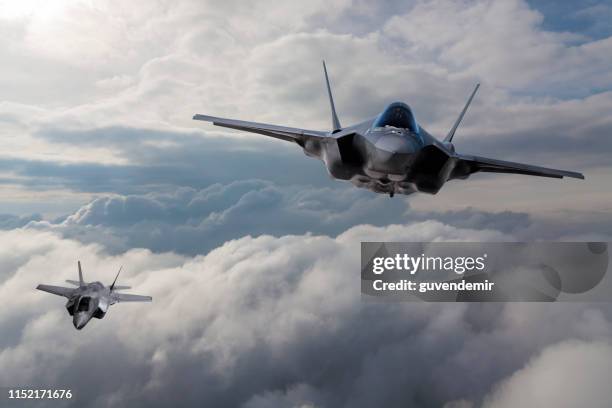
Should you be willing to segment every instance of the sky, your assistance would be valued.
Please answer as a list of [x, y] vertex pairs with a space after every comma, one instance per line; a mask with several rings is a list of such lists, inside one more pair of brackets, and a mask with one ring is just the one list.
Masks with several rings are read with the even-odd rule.
[[[612, 371], [612, 307], [606, 304], [382, 304], [360, 300], [359, 241], [612, 240], [611, 152], [612, 148], [612, 4], [608, 1], [489, 0], [252, 2], [224, 1], [0, 1], [0, 276], [0, 386], [38, 385], [72, 387], [77, 398], [56, 406], [165, 406], [180, 394], [183, 406], [302, 407], [381, 406], [467, 408], [525, 406], [609, 406], [610, 396], [606, 374]], [[437, 194], [387, 197], [330, 179], [322, 163], [305, 156], [297, 146], [258, 135], [235, 132], [190, 119], [197, 113], [321, 130], [332, 127], [320, 59], [326, 60], [340, 122], [346, 126], [375, 116], [395, 99], [410, 104], [420, 125], [441, 138], [449, 130], [476, 82], [482, 86], [453, 141], [459, 152], [582, 172], [586, 180], [560, 180], [512, 175], [475, 174], [467, 181], [451, 181]], [[122, 264], [121, 282], [154, 299], [151, 304], [114, 306], [106, 317], [75, 332], [61, 299], [33, 290], [38, 283], [57, 284], [76, 277], [76, 259], [83, 263], [86, 279], [109, 283]]]

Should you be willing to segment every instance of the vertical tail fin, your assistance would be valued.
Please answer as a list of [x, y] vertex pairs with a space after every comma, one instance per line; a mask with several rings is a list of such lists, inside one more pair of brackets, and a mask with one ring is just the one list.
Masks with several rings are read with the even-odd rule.
[[336, 112], [333, 98], [330, 85], [327, 71], [325, 62], [323, 59], [323, 65], [328, 94], [330, 103], [332, 118], [332, 124], [333, 128], [332, 131], [334, 132], [338, 131], [342, 129]]
[[113, 282], [110, 287], [110, 292], [112, 292], [115, 287], [115, 284], [120, 273], [122, 269], [122, 265], [119, 269], [119, 270]]
[[457, 129], [474, 97], [480, 85], [481, 84], [477, 83], [475, 88], [472, 93], [467, 102], [453, 126], [446, 137], [445, 136], [444, 142], [452, 142], [452, 140]]
[[82, 269], [80, 261], [78, 261], [78, 265], [79, 281], [79, 285], [81, 286], [85, 286], [85, 283], [83, 277]]

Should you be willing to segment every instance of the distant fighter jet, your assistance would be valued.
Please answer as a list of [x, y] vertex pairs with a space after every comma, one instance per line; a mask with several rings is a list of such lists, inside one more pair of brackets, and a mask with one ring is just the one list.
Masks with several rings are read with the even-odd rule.
[[80, 330], [89, 322], [92, 317], [100, 319], [104, 317], [107, 311], [109, 306], [119, 302], [149, 302], [153, 299], [149, 296], [144, 296], [119, 293], [115, 291], [123, 289], [128, 289], [131, 287], [115, 285], [118, 276], [121, 271], [121, 268], [110, 287], [106, 287], [100, 282], [94, 282], [88, 283], [84, 282], [80, 261], [78, 263], [79, 281], [67, 280], [66, 282], [77, 286], [77, 288], [70, 288], [40, 284], [36, 289], [68, 298], [66, 306], [68, 312], [73, 318], [73, 324], [76, 329]]
[[436, 194], [446, 181], [453, 179], [467, 179], [472, 173], [481, 172], [511, 173], [556, 178], [570, 177], [584, 179], [581, 173], [554, 169], [457, 153], [452, 143], [455, 133], [479, 86], [477, 85], [447, 136], [440, 142], [418, 124], [413, 113], [407, 104], [400, 102], [391, 103], [375, 118], [356, 125], [343, 128], [340, 124], [335, 108], [324, 60], [323, 66], [331, 110], [333, 129], [328, 132], [272, 125], [196, 114], [192, 119], [212, 122], [214, 125], [261, 134], [296, 143], [303, 148], [305, 154], [322, 160], [333, 178], [351, 181], [354, 185], [392, 196], [396, 193], [409, 194], [417, 191]]

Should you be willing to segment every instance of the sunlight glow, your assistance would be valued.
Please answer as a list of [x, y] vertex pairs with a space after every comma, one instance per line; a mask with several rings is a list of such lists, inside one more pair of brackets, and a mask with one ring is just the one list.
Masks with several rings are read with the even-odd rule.
[[19, 19], [33, 17], [51, 17], [61, 14], [69, 4], [77, 2], [67, 0], [54, 0], [50, 1], [40, 0], [0, 0], [0, 19]]

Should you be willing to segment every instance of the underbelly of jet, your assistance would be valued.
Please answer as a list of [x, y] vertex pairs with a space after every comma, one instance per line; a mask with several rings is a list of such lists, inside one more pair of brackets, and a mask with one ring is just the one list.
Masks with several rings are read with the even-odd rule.
[[405, 180], [399, 181], [397, 180], [398, 176], [394, 174], [396, 181], [387, 176], [379, 178], [366, 175], [356, 175], [350, 179], [351, 183], [360, 188], [365, 188], [377, 193], [388, 194], [402, 194], [407, 195], [419, 191], [417, 186], [413, 183]]
[[391, 195], [398, 194], [411, 194], [418, 191], [430, 194], [436, 194], [449, 177], [450, 172], [454, 165], [448, 154], [434, 146], [425, 146], [416, 153], [393, 153], [370, 147], [367, 143], [362, 146], [354, 145], [351, 138], [350, 143], [340, 143], [336, 145], [329, 145], [320, 151], [321, 155], [317, 156], [324, 162], [329, 173], [333, 178], [351, 181], [355, 186], [368, 189], [374, 192]]
[[435, 195], [448, 179], [449, 173], [453, 166], [453, 162], [449, 161], [449, 157], [445, 154], [437, 149], [432, 147], [423, 149], [420, 155], [405, 168], [405, 172], [396, 171], [392, 172], [388, 169], [374, 168], [376, 167], [366, 165], [357, 173], [353, 174], [350, 180], [355, 186], [362, 188], [366, 188], [374, 192], [393, 195], [394, 194], [411, 194], [415, 192], [421, 192]]

